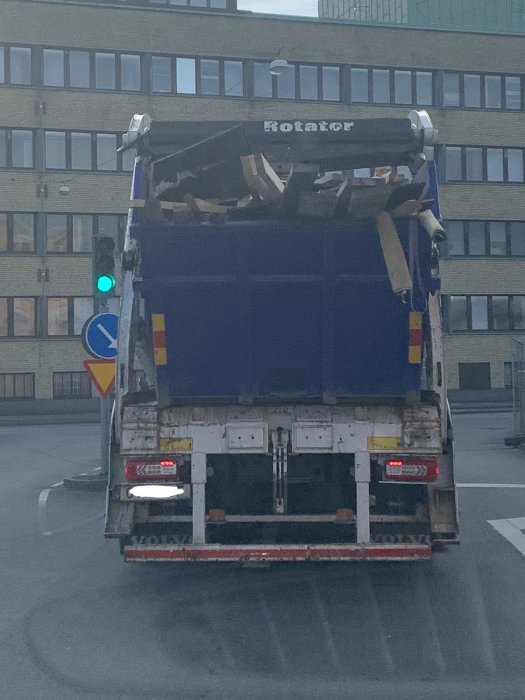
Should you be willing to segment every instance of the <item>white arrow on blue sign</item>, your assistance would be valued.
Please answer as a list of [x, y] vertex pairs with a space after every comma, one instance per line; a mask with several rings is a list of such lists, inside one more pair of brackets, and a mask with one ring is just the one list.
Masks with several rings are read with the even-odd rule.
[[95, 315], [88, 319], [84, 324], [81, 335], [83, 344], [86, 351], [93, 357], [104, 359], [112, 359], [116, 357], [117, 353], [118, 321], [118, 315], [112, 313], [104, 312]]

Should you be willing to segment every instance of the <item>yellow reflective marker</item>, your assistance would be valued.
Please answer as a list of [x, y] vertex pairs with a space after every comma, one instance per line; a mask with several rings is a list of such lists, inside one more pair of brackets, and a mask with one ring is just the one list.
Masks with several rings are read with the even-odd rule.
[[401, 441], [399, 437], [383, 436], [371, 436], [367, 438], [367, 447], [369, 451], [387, 451], [396, 450], [400, 449], [401, 445]]
[[170, 438], [160, 437], [159, 442], [159, 450], [162, 452], [191, 452], [193, 448], [193, 442], [192, 438]]

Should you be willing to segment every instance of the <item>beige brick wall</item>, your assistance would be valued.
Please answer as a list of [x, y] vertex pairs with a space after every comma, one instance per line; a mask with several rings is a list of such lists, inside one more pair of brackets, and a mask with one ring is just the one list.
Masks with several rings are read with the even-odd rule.
[[490, 336], [472, 335], [446, 335], [444, 340], [447, 387], [453, 390], [459, 388], [459, 375], [458, 362], [489, 362], [491, 367], [491, 386], [495, 389], [504, 389], [503, 364], [512, 360], [512, 339], [516, 338], [525, 342], [525, 333], [503, 334], [490, 333]]
[[490, 258], [490, 259], [443, 260], [440, 265], [440, 269], [442, 280], [442, 293], [447, 294], [525, 294], [525, 261], [521, 259], [515, 260]]
[[[55, 46], [67, 45], [68, 37], [73, 46], [96, 48], [182, 53], [193, 55], [206, 51], [211, 55], [238, 57], [273, 58], [284, 46], [288, 60], [311, 60], [314, 52], [315, 60], [338, 63], [355, 61], [366, 65], [440, 67], [457, 70], [525, 72], [525, 37], [511, 37], [379, 27], [354, 26], [327, 22], [284, 19], [259, 19], [241, 15], [225, 16], [167, 11], [74, 6], [36, 3], [28, 8], [27, 3], [14, 0], [2, 0], [2, 21], [0, 27], [0, 41], [36, 44]], [[31, 22], [26, 20], [31, 12]]]
[[2, 373], [35, 372], [35, 399], [53, 398], [52, 377], [54, 371], [84, 371], [82, 360], [89, 358], [78, 339], [42, 340], [16, 340], [3, 341], [0, 345], [0, 365]]

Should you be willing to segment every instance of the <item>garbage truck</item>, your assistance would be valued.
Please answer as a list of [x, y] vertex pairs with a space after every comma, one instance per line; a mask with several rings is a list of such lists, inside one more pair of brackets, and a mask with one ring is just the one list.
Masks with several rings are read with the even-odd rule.
[[418, 561], [458, 541], [452, 431], [445, 384], [440, 302], [439, 243], [443, 238], [433, 149], [438, 135], [426, 110], [414, 110], [405, 118], [268, 120], [240, 122], [156, 121], [146, 114], [134, 116], [120, 148], [136, 150], [122, 268], [115, 402], [112, 413], [105, 536], [117, 539], [126, 562]]

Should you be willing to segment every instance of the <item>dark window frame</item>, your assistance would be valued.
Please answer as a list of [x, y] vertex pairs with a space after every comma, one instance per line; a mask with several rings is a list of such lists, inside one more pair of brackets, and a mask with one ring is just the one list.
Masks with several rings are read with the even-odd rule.
[[[523, 186], [525, 182], [525, 148], [521, 147], [487, 146], [481, 146], [474, 144], [469, 144], [468, 146], [455, 144], [444, 144], [443, 149], [438, 149], [438, 159], [443, 161], [441, 171], [443, 179], [440, 181], [447, 184], [462, 183], [471, 183], [475, 184], [480, 183], [515, 185]], [[467, 172], [466, 165], [466, 148], [480, 148], [482, 153], [482, 180], [467, 180], [466, 176]], [[488, 150], [502, 150], [502, 160], [503, 180], [488, 180]], [[460, 149], [461, 167], [461, 179], [447, 179], [446, 167], [447, 163], [447, 148]], [[522, 157], [523, 177], [523, 181], [513, 180], [509, 180], [508, 155], [508, 150], [513, 151], [521, 151]]]
[[[20, 211], [15, 212], [2, 210], [0, 211], [0, 215], [6, 215], [7, 231], [7, 245], [6, 250], [0, 250], [0, 255], [20, 255], [25, 256], [37, 254], [37, 216], [36, 212]], [[33, 251], [22, 251], [14, 249], [14, 216], [19, 214], [32, 215], [33, 217]]]
[[[57, 371], [53, 373], [52, 379], [53, 389], [53, 398], [58, 400], [63, 399], [88, 398], [92, 398], [92, 385], [88, 374], [84, 371]], [[58, 385], [61, 384], [63, 390], [64, 384], [64, 380], [68, 380], [66, 383], [73, 389], [73, 376], [82, 377], [81, 382], [86, 390], [76, 395], [72, 390], [68, 393], [61, 391], [58, 394]]]
[[[505, 334], [519, 332], [524, 332], [525, 328], [516, 327], [516, 323], [514, 307], [514, 299], [525, 298], [525, 295], [513, 294], [449, 294], [444, 297], [444, 316], [446, 320], [446, 332], [450, 334], [473, 334], [501, 333]], [[466, 299], [466, 321], [467, 329], [453, 330], [451, 326], [450, 296]], [[472, 326], [472, 297], [481, 297], [486, 299], [487, 309], [487, 329], [474, 329]], [[498, 329], [494, 328], [494, 313], [493, 298], [506, 298], [507, 302], [507, 308], [508, 328], [502, 329]]]
[[[17, 401], [27, 399], [35, 399], [35, 373], [31, 372], [2, 372], [0, 375], [0, 401], [6, 401], [15, 400]], [[13, 377], [13, 383], [16, 393], [16, 377], [24, 377], [24, 391], [23, 395], [5, 396], [5, 381], [6, 377]], [[29, 382], [31, 386], [30, 393], [25, 392], [27, 378], [31, 378]]]
[[[93, 303], [93, 311], [95, 308], [93, 296], [86, 295], [64, 296], [51, 295], [46, 297], [45, 296], [46, 308], [46, 326], [44, 336], [49, 339], [72, 338], [76, 338], [80, 337], [80, 333], [74, 333], [74, 299], [90, 299]], [[67, 334], [53, 334], [49, 333], [49, 299], [67, 299]]]
[[[38, 297], [32, 295], [20, 296], [22, 295], [4, 296], [0, 297], [7, 300], [7, 335], [4, 336], [0, 336], [0, 341], [8, 339], [15, 339], [20, 340], [26, 338], [33, 339], [38, 337], [38, 332], [39, 322], [38, 316], [39, 312], [38, 305]], [[34, 314], [33, 323], [35, 331], [34, 334], [15, 334], [14, 319], [14, 305], [15, 299], [29, 299], [33, 300], [34, 307]]]

